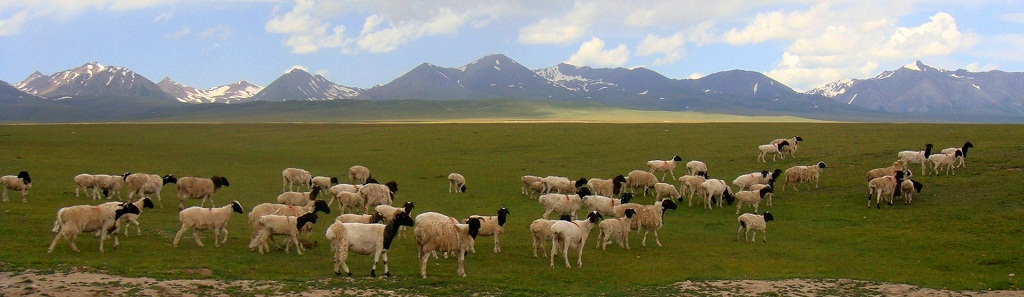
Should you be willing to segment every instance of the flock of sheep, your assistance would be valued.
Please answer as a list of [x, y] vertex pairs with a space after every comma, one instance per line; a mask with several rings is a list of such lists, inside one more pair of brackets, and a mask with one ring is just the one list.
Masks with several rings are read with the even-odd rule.
[[[544, 253], [553, 268], [557, 254], [562, 254], [566, 267], [571, 267], [568, 257], [571, 248], [577, 252], [577, 266], [582, 266], [583, 248], [595, 226], [598, 230], [597, 247], [603, 250], [612, 241], [629, 250], [629, 233], [644, 231], [641, 244], [645, 246], [648, 234], [653, 232], [655, 244], [662, 246], [657, 231], [663, 226], [665, 211], [678, 209], [675, 201], [692, 207], [696, 196], [698, 206], [709, 209], [735, 203], [738, 225], [736, 241], [742, 232], [746, 242], [756, 242], [757, 232], [762, 232], [762, 241], [767, 242], [767, 223], [775, 218], [769, 211], [759, 215], [761, 202], [771, 206], [778, 177], [786, 178], [782, 190], [790, 186], [797, 191], [800, 183], [816, 188], [826, 163], [755, 172], [739, 176], [730, 183], [709, 177], [707, 164], [696, 160], [685, 163], [686, 174], [676, 179], [675, 170], [683, 158], [676, 156], [667, 160], [647, 161], [647, 170], [637, 170], [608, 179], [596, 178], [572, 180], [565, 177], [525, 175], [520, 178], [522, 195], [536, 196], [544, 214], [530, 224], [535, 258], [551, 244], [550, 253]], [[475, 215], [461, 219], [434, 212], [421, 213], [413, 217], [414, 202], [407, 202], [399, 207], [393, 206], [398, 186], [394, 180], [381, 185], [371, 176], [368, 168], [359, 165], [350, 167], [348, 174], [350, 184], [341, 184], [337, 177], [314, 176], [304, 169], [288, 168], [282, 171], [282, 192], [276, 202], [256, 205], [248, 213], [248, 223], [253, 230], [248, 247], [260, 253], [271, 251], [274, 236], [284, 236], [286, 253], [294, 246], [300, 256], [308, 243], [299, 238], [310, 235], [321, 214], [330, 214], [336, 201], [340, 214], [326, 229], [325, 235], [331, 246], [335, 273], [352, 275], [346, 263], [349, 252], [375, 257], [370, 274], [376, 276], [377, 261], [384, 260], [384, 274], [389, 275], [387, 252], [396, 237], [405, 236], [402, 230], [410, 226], [417, 245], [421, 276], [425, 278], [428, 258], [453, 253], [458, 257], [458, 275], [465, 276], [464, 260], [467, 252], [475, 252], [474, 243], [477, 236], [494, 236], [493, 253], [501, 253], [500, 241], [510, 210], [501, 207], [494, 215]], [[213, 203], [213, 195], [223, 186], [230, 186], [227, 178], [218, 175], [208, 178], [163, 176], [139, 173], [126, 173], [120, 176], [80, 174], [74, 177], [76, 198], [81, 190], [94, 199], [122, 198], [121, 189], [127, 188], [127, 201], [64, 207], [57, 211], [52, 232], [58, 233], [47, 250], [51, 252], [62, 237], [76, 253], [75, 238], [82, 233], [91, 233], [100, 238], [100, 253], [108, 236], [114, 236], [114, 248], [118, 246], [117, 234], [122, 226], [126, 235], [130, 224], [135, 224], [137, 233], [141, 234], [138, 219], [143, 209], [162, 204], [159, 191], [168, 183], [176, 184], [181, 227], [172, 243], [176, 248], [182, 235], [190, 229], [196, 245], [201, 246], [199, 231], [213, 230], [215, 247], [225, 243], [228, 235], [227, 225], [233, 213], [245, 214], [245, 209], [237, 200], [218, 208]], [[955, 168], [965, 166], [964, 160], [973, 143], [967, 142], [961, 147], [945, 149], [933, 155], [931, 143], [922, 151], [903, 151], [891, 166], [870, 170], [867, 174], [869, 208], [873, 197], [878, 208], [883, 201], [891, 205], [894, 197], [903, 197], [906, 205], [912, 203], [913, 192], [921, 192], [922, 184], [911, 179], [910, 164], [921, 164], [922, 172], [938, 175], [940, 170], [955, 174]], [[759, 146], [758, 161], [765, 161], [766, 155], [795, 156], [801, 137], [797, 136]], [[0, 177], [4, 202], [8, 201], [7, 190], [21, 191], [25, 203], [32, 180], [27, 171]], [[465, 176], [451, 172], [449, 178], [449, 192], [462, 193], [467, 190]], [[654, 195], [654, 204], [638, 204], [630, 201], [638, 195]], [[186, 199], [201, 199], [200, 206], [183, 208]], [[678, 182], [678, 186], [664, 182], [667, 175]], [[586, 208], [586, 217], [577, 219], [578, 210]], [[751, 207], [755, 212], [739, 215], [744, 207]], [[548, 219], [551, 213], [558, 215], [559, 219]], [[208, 199], [212, 208], [204, 207]]]

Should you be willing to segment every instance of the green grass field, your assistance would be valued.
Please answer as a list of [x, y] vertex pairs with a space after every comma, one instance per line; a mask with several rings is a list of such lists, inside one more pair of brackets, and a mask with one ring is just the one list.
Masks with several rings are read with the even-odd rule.
[[[1023, 283], [1007, 275], [1024, 273], [1022, 170], [1024, 127], [1014, 125], [877, 124], [782, 123], [630, 124], [533, 123], [529, 124], [109, 124], [0, 126], [0, 175], [29, 170], [34, 182], [27, 205], [20, 202], [20, 194], [10, 193], [13, 202], [0, 203], [0, 256], [5, 270], [67, 271], [76, 268], [128, 276], [163, 278], [263, 279], [287, 281], [297, 293], [307, 286], [385, 288], [408, 294], [444, 295], [659, 294], [663, 287], [682, 280], [737, 279], [841, 278], [900, 283], [956, 290], [1019, 289]], [[47, 253], [55, 211], [63, 206], [99, 203], [87, 198], [74, 198], [72, 177], [80, 173], [120, 174], [126, 171], [183, 176], [227, 176], [232, 186], [221, 189], [214, 198], [219, 207], [232, 199], [240, 201], [247, 210], [260, 203], [273, 202], [281, 190], [281, 169], [298, 166], [320, 175], [343, 177], [350, 165], [367, 165], [378, 180], [399, 182], [397, 202], [416, 201], [415, 213], [434, 211], [461, 218], [473, 214], [490, 214], [505, 206], [512, 211], [502, 242], [503, 254], [492, 254], [492, 237], [477, 238], [476, 253], [466, 257], [467, 278], [456, 277], [454, 259], [430, 260], [427, 279], [419, 279], [414, 238], [399, 238], [390, 252], [391, 279], [369, 279], [370, 256], [352, 255], [348, 262], [355, 279], [333, 275], [330, 250], [322, 232], [338, 213], [325, 216], [312, 236], [321, 244], [302, 256], [277, 251], [263, 256], [246, 248], [251, 233], [242, 214], [231, 218], [229, 243], [215, 249], [211, 233], [203, 233], [205, 248], [199, 248], [186, 236], [177, 249], [170, 244], [179, 227], [174, 186], [166, 186], [162, 192], [164, 208], [147, 209], [141, 217], [143, 236], [121, 237], [122, 247], [98, 254], [96, 238], [81, 235], [76, 242], [83, 252], [74, 254], [62, 239], [52, 254]], [[640, 246], [641, 235], [631, 234], [631, 251], [614, 246], [603, 252], [594, 248], [597, 231], [593, 231], [583, 256], [585, 267], [564, 268], [559, 257], [553, 270], [546, 258], [533, 259], [528, 224], [544, 212], [538, 202], [519, 194], [519, 177], [525, 174], [607, 178], [645, 167], [645, 161], [675, 156], [707, 162], [711, 176], [731, 182], [738, 175], [763, 170], [826, 162], [820, 189], [778, 192], [773, 207], [760, 207], [775, 214], [776, 220], [768, 225], [769, 243], [747, 244], [735, 241], [736, 218], [734, 206], [709, 210], [684, 205], [666, 213], [660, 248], [649, 237], [647, 246]], [[977, 146], [969, 152], [968, 165], [954, 176], [914, 177], [926, 185], [913, 204], [866, 208], [866, 170], [890, 165], [899, 150], [918, 149], [931, 142], [939, 149], [960, 145], [968, 139]], [[766, 164], [756, 164], [757, 146], [775, 138], [802, 135], [798, 157]], [[468, 193], [448, 194], [446, 175], [457, 171], [468, 177]], [[190, 273], [201, 268], [212, 270], [212, 277]], [[636, 202], [651, 204], [653, 197], [639, 197]]]

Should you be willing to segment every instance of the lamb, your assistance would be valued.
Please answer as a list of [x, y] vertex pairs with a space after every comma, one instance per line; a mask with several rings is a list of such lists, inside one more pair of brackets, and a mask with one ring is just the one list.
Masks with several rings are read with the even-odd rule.
[[972, 143], [968, 141], [964, 143], [964, 145], [960, 148], [953, 147], [944, 149], [940, 152], [943, 154], [952, 154], [958, 150], [962, 152], [962, 156], [957, 159], [959, 163], [958, 163], [957, 167], [966, 167], [965, 162], [966, 155], [969, 149], [974, 147]]
[[321, 191], [321, 189], [318, 185], [314, 185], [310, 192], [286, 192], [279, 194], [277, 198], [277, 202], [283, 204], [291, 206], [298, 206], [305, 205], [311, 201], [316, 199]]
[[679, 178], [680, 186], [680, 192], [687, 195], [689, 200], [688, 205], [692, 207], [693, 196], [704, 197], [702, 190], [701, 184], [707, 180], [704, 175], [705, 173], [700, 173], [700, 175], [685, 175]]
[[[767, 212], [763, 215], [761, 215], [746, 213], [738, 217], [739, 227], [737, 230], [736, 241], [738, 241], [739, 234], [743, 231], [745, 242], [753, 243], [756, 242], [756, 235], [757, 231], [761, 231], [763, 235], [763, 241], [767, 244], [767, 236], [766, 232], [767, 222], [775, 220], [773, 216], [770, 212]], [[753, 230], [753, 237], [752, 235], [748, 241], [748, 234]]]
[[804, 140], [799, 136], [794, 136], [793, 138], [787, 139], [777, 139], [773, 140], [770, 144], [774, 144], [775, 145], [779, 144], [783, 142], [787, 142], [790, 144], [780, 150], [780, 156], [784, 158], [784, 153], [788, 152], [792, 156], [795, 158], [795, 153], [798, 148], [798, 143]]
[[662, 195], [668, 196], [668, 198], [673, 199], [678, 199], [682, 197], [679, 192], [674, 185], [666, 183], [656, 183], [654, 187], [655, 191], [655, 200], [661, 200]]
[[643, 188], [644, 192], [644, 196], [646, 196], [648, 189], [653, 187], [658, 181], [657, 177], [652, 173], [640, 170], [633, 170], [627, 175], [625, 187], [630, 190], [630, 193], [635, 193], [637, 189]]
[[[347, 192], [354, 193], [358, 193], [358, 189], [362, 187], [362, 185], [344, 184], [335, 184], [329, 188], [329, 192], [331, 193], [332, 197], [328, 204], [333, 205], [335, 200], [338, 199], [340, 193]], [[361, 207], [362, 203], [359, 203], [360, 207]]]
[[362, 223], [366, 224], [379, 223], [384, 223], [384, 217], [379, 213], [374, 213], [373, 215], [361, 214], [342, 214], [336, 217], [335, 221], [345, 223]]
[[[320, 189], [325, 190], [329, 189], [335, 185], [339, 184], [339, 179], [336, 177], [316, 176], [311, 179], [311, 184], [320, 187]], [[325, 194], [326, 192], [321, 191], [321, 194]]]
[[776, 159], [776, 155], [780, 155], [790, 143], [787, 141], [783, 141], [777, 144], [769, 144], [759, 145], [758, 148], [760, 153], [759, 154], [757, 160], [761, 162], [766, 163], [766, 155], [771, 154], [773, 157], [773, 163]]
[[903, 161], [907, 164], [921, 164], [921, 172], [925, 172], [928, 158], [931, 154], [933, 145], [929, 143], [925, 147], [925, 151], [902, 151], [898, 153], [898, 158]]
[[768, 194], [772, 192], [772, 187], [767, 186], [756, 191], [738, 191], [735, 195], [736, 202], [737, 207], [736, 214], [739, 214], [741, 209], [743, 205], [753, 205], [756, 214], [758, 212], [759, 204], [764, 197]]
[[676, 210], [678, 206], [671, 200], [656, 201], [653, 205], [641, 205], [633, 203], [628, 203], [615, 207], [615, 211], [614, 218], [624, 217], [627, 209], [632, 209], [636, 212], [631, 225], [631, 229], [637, 231], [644, 230], [644, 237], [642, 241], [642, 246], [646, 246], [646, 239], [649, 233], [653, 231], [656, 242], [658, 246], [662, 246], [658, 235], [658, 231], [663, 225], [663, 213], [669, 209]]
[[[127, 225], [131, 224], [135, 224], [137, 231], [137, 235], [141, 235], [140, 224], [137, 220], [144, 208], [154, 209], [154, 205], [149, 197], [143, 197], [143, 198], [133, 203], [139, 210], [139, 214], [127, 214], [118, 219], [116, 223], [119, 226], [124, 226], [124, 232], [127, 237], [128, 233]], [[120, 207], [124, 202], [109, 202], [101, 204], [99, 206], [115, 209]]]
[[[490, 216], [472, 215], [462, 222], [467, 223], [472, 219], [476, 219], [480, 221], [481, 225], [478, 236], [494, 236], [494, 246], [493, 253], [501, 253], [500, 241], [499, 237], [504, 231], [504, 225], [507, 221], [507, 217], [510, 213], [508, 209], [503, 207], [504, 208], [499, 209], [496, 216]], [[475, 252], [475, 248], [471, 248], [471, 252]]]
[[759, 172], [752, 173], [739, 176], [733, 181], [733, 185], [738, 186], [738, 191], [742, 191], [746, 189], [755, 184], [767, 184], [771, 181], [776, 180], [782, 173], [781, 169], [777, 169], [770, 173], [766, 170]]
[[[538, 243], [541, 251], [546, 250], [546, 242], [552, 239], [551, 227], [554, 223], [560, 220], [563, 221], [571, 221], [572, 217], [569, 215], [563, 215], [557, 220], [537, 219], [532, 222], [530, 226], [533, 242], [533, 254], [534, 258], [538, 258]], [[546, 259], [549, 256], [545, 253], [542, 253]]]
[[287, 187], [287, 191], [292, 191], [294, 186], [298, 185], [298, 186], [301, 191], [302, 187], [306, 185], [307, 189], [311, 186], [311, 182], [312, 176], [310, 172], [306, 170], [297, 168], [287, 168], [282, 171], [283, 184], [282, 187], [282, 192], [286, 191], [284, 187]]
[[404, 213], [407, 215], [411, 215], [412, 211], [415, 206], [415, 202], [409, 201], [405, 202], [402, 208], [397, 208], [390, 205], [379, 205], [375, 207], [375, 211], [383, 216], [384, 220], [384, 223], [389, 223], [394, 220], [395, 216], [399, 213]]
[[353, 213], [358, 210], [364, 209], [364, 198], [360, 194], [352, 192], [338, 192], [334, 197], [330, 203], [333, 203], [334, 199], [338, 201], [339, 208], [339, 212], [346, 213], [346, 209], [352, 209]]
[[179, 206], [179, 210], [185, 209], [183, 203], [186, 198], [196, 199], [202, 199], [200, 207], [205, 205], [206, 200], [209, 200], [213, 205], [213, 194], [222, 186], [229, 186], [229, 182], [226, 177], [218, 176], [213, 176], [212, 178], [184, 177], [180, 178], [177, 183]]
[[365, 184], [371, 177], [370, 171], [366, 166], [356, 165], [349, 168], [348, 172], [348, 176], [350, 180], [353, 184]]
[[897, 160], [891, 165], [887, 167], [873, 169], [868, 171], [866, 175], [867, 181], [880, 177], [885, 176], [894, 176], [896, 172], [906, 171], [910, 172], [907, 168], [907, 162], [904, 160]]
[[[194, 240], [199, 247], [205, 247], [199, 238], [199, 231], [208, 230], [213, 230], [215, 237], [214, 242], [216, 247], [226, 242], [228, 235], [227, 225], [232, 212], [236, 212], [240, 214], [245, 213], [242, 206], [237, 200], [220, 208], [203, 208], [196, 206], [190, 207], [179, 212], [179, 220], [182, 224], [181, 228], [177, 233], [173, 242], [173, 246], [177, 247], [180, 239], [187, 229], [191, 229]], [[219, 241], [219, 236], [222, 231], [225, 234], [223, 240]]]
[[249, 249], [258, 248], [260, 254], [270, 250], [267, 241], [271, 235], [285, 235], [290, 237], [291, 241], [286, 244], [286, 254], [291, 243], [294, 244], [298, 255], [302, 255], [303, 246], [298, 239], [299, 230], [308, 223], [317, 223], [317, 213], [312, 212], [297, 216], [267, 215], [260, 217], [257, 221], [260, 226], [260, 230], [253, 241], [249, 245]]
[[546, 190], [546, 186], [544, 182], [540, 181], [539, 182], [535, 182], [530, 185], [530, 199], [534, 199], [534, 194], [542, 194]]
[[[531, 189], [531, 187], [534, 183], [539, 182], [543, 183], [543, 178], [537, 176], [529, 175], [525, 175], [520, 178], [520, 180], [522, 184], [521, 189], [521, 195], [525, 195], [529, 194], [527, 193], [528, 189]], [[532, 200], [532, 195], [531, 198]]]
[[102, 191], [106, 197], [106, 199], [111, 199], [115, 193], [118, 195], [118, 199], [121, 200], [121, 195], [120, 190], [123, 186], [125, 179], [129, 174], [127, 173], [121, 176], [113, 175], [103, 175], [105, 174], [93, 175], [96, 179], [93, 194], [93, 199], [98, 199], [101, 197], [99, 193]]
[[606, 251], [606, 245], [614, 238], [618, 244], [626, 249], [630, 249], [629, 244], [628, 234], [631, 230], [632, 220], [636, 213], [634, 209], [626, 209], [624, 213], [625, 217], [604, 220], [599, 223], [599, 232], [597, 246]]
[[125, 179], [128, 191], [128, 199], [132, 201], [134, 195], [147, 196], [155, 195], [159, 204], [163, 208], [160, 192], [162, 190], [163, 186], [169, 183], [177, 183], [177, 179], [169, 174], [163, 177], [158, 175], [139, 173], [134, 173], [127, 176]]
[[913, 202], [913, 198], [914, 192], [920, 193], [924, 185], [914, 180], [908, 178], [903, 180], [900, 185], [901, 189], [900, 193], [901, 193], [905, 200], [905, 205], [909, 205]]
[[931, 176], [933, 172], [937, 176], [939, 172], [939, 167], [943, 167], [947, 168], [945, 172], [948, 176], [951, 170], [955, 176], [955, 169], [956, 160], [963, 156], [962, 151], [957, 150], [950, 154], [933, 154], [928, 157], [928, 161], [932, 166], [933, 170], [927, 174]]
[[92, 191], [95, 186], [96, 177], [90, 174], [78, 174], [73, 179], [76, 185], [75, 190], [75, 197], [79, 197], [79, 189], [85, 190], [87, 195], [89, 195], [88, 191]]
[[661, 179], [663, 182], [665, 179], [665, 174], [667, 173], [671, 174], [672, 178], [675, 179], [674, 172], [677, 162], [682, 161], [681, 157], [677, 155], [670, 159], [666, 161], [660, 160], [651, 160], [646, 163], [649, 169], [650, 173], [660, 172], [664, 174]]
[[708, 171], [707, 166], [703, 161], [693, 160], [685, 164], [688, 171], [688, 175], [697, 176], [706, 175]]
[[719, 207], [723, 207], [722, 202], [724, 199], [730, 206], [735, 197], [729, 192], [731, 191], [728, 185], [723, 180], [717, 179], [708, 179], [700, 185], [705, 194], [705, 204], [707, 209], [711, 209], [713, 200], [717, 197], [717, 203]]
[[568, 252], [570, 248], [575, 248], [578, 253], [577, 267], [583, 267], [582, 256], [583, 250], [590, 232], [595, 224], [601, 219], [601, 215], [596, 212], [589, 212], [585, 220], [569, 221], [558, 221], [551, 225], [552, 239], [552, 247], [549, 259], [551, 268], [554, 268], [554, 258], [557, 254], [560, 247], [567, 268], [571, 268], [568, 258]]
[[588, 212], [596, 211], [603, 216], [612, 216], [614, 213], [614, 207], [625, 203], [629, 203], [632, 198], [632, 194], [628, 193], [624, 193], [621, 199], [612, 198], [599, 195], [587, 195], [582, 198], [582, 202], [586, 207]]
[[449, 194], [454, 189], [456, 193], [464, 193], [466, 190], [466, 180], [464, 176], [458, 173], [452, 173], [448, 175], [449, 185]]
[[901, 171], [897, 171], [894, 176], [886, 176], [875, 178], [868, 182], [868, 186], [869, 192], [867, 198], [867, 205], [870, 209], [872, 194], [876, 194], [876, 206], [879, 210], [882, 200], [887, 201], [889, 205], [892, 205], [893, 197], [895, 196], [899, 196], [901, 192], [901, 188], [900, 186], [904, 177], [904, 173]]
[[[300, 207], [274, 203], [263, 203], [256, 206], [252, 209], [248, 215], [248, 223], [253, 229], [251, 241], [254, 241], [261, 229], [258, 219], [263, 216], [270, 214], [292, 216], [300, 216], [307, 213], [314, 212], [320, 212], [328, 215], [331, 211], [328, 204], [322, 200], [317, 199], [310, 201], [305, 205]], [[308, 234], [312, 231], [312, 226], [304, 226], [301, 231]]]
[[480, 219], [468, 219], [466, 223], [459, 223], [455, 218], [434, 212], [427, 212], [416, 215], [414, 226], [414, 232], [416, 239], [420, 264], [421, 277], [426, 279], [426, 269], [430, 254], [435, 251], [452, 252], [458, 252], [458, 268], [457, 275], [464, 277], [466, 276], [464, 265], [466, 252], [472, 249], [481, 226]]
[[396, 193], [398, 189], [396, 181], [390, 181], [384, 185], [373, 183], [369, 183], [359, 188], [358, 192], [363, 198], [365, 213], [369, 213], [370, 208], [379, 205], [391, 205]]
[[371, 271], [371, 276], [376, 277], [376, 265], [381, 258], [384, 262], [384, 275], [391, 276], [388, 265], [387, 254], [400, 227], [405, 226], [414, 226], [414, 221], [407, 213], [401, 212], [395, 216], [393, 220], [385, 225], [379, 224], [347, 223], [337, 221], [327, 228], [326, 237], [331, 243], [333, 253], [334, 273], [340, 276], [342, 268], [349, 277], [353, 276], [346, 263], [350, 251], [362, 255], [374, 255], [374, 261]]
[[792, 182], [794, 191], [798, 191], [797, 185], [802, 182], [807, 182], [808, 190], [810, 190], [810, 182], [814, 182], [816, 190], [818, 187], [818, 183], [821, 171], [828, 166], [823, 162], [819, 162], [815, 165], [809, 166], [795, 166], [788, 168], [785, 172], [786, 180], [783, 186], [783, 190]]
[[[565, 194], [573, 194], [577, 192], [577, 188], [582, 185], [574, 185], [572, 181], [565, 177], [552, 176], [548, 176], [542, 179], [545, 185], [545, 189], [543, 193], [548, 194], [555, 192]], [[586, 184], [585, 180], [583, 183]]]
[[129, 203], [124, 203], [118, 208], [114, 209], [100, 206], [84, 205], [65, 207], [58, 210], [54, 225], [53, 232], [58, 232], [48, 249], [48, 253], [52, 253], [56, 244], [60, 238], [65, 238], [72, 250], [76, 252], [80, 252], [74, 242], [78, 235], [84, 232], [88, 232], [101, 231], [100, 235], [99, 252], [104, 253], [103, 244], [109, 233], [113, 234], [115, 239], [114, 248], [118, 246], [116, 230], [116, 221], [124, 215], [129, 214], [138, 214], [140, 211], [136, 205]]
[[20, 191], [23, 196], [23, 203], [27, 203], [28, 189], [31, 188], [31, 177], [27, 171], [20, 171], [17, 176], [9, 175], [0, 177], [0, 185], [2, 185], [4, 189], [2, 195], [3, 202], [9, 202], [7, 191], [9, 190]]
[[594, 195], [599, 195], [608, 197], [612, 197], [620, 193], [622, 188], [623, 183], [625, 183], [625, 177], [621, 175], [618, 175], [611, 179], [606, 179], [592, 178], [587, 181], [587, 186]]
[[767, 193], [763, 198], [766, 202], [766, 206], [772, 206], [772, 200], [774, 196], [775, 180], [771, 180], [768, 184], [758, 184], [752, 185], [749, 189], [749, 191], [759, 191], [765, 188], [771, 188], [772, 192]]
[[554, 211], [560, 215], [565, 214], [569, 214], [572, 218], [576, 218], [576, 213], [582, 205], [582, 197], [588, 196], [591, 194], [588, 188], [581, 189], [579, 194], [548, 194], [542, 195], [538, 198], [538, 202], [545, 207], [545, 211], [541, 218], [547, 219], [550, 213]]

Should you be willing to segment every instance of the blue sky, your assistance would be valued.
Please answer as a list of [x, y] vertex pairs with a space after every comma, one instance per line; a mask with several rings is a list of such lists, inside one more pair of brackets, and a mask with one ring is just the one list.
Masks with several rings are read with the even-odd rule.
[[674, 79], [698, 77], [720, 71], [739, 69], [761, 72], [802, 92], [844, 78], [867, 78], [917, 60], [944, 69], [1024, 71], [1024, 1], [890, 1], [859, 0], [793, 1], [760, 0], [680, 1], [614, 0], [596, 1], [503, 1], [473, 0], [427, 1], [123, 0], [0, 0], [0, 80], [16, 84], [36, 70], [48, 75], [95, 61], [104, 65], [126, 67], [156, 82], [166, 76], [191, 87], [208, 88], [244, 80], [264, 86], [296, 66], [345, 86], [365, 88], [385, 84], [424, 62], [447, 67], [459, 67], [490, 54], [504, 54], [533, 70], [563, 63], [599, 68], [646, 67]]

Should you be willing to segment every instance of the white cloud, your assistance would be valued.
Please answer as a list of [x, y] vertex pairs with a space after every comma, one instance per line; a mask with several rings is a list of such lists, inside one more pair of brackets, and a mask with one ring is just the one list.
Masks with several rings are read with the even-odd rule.
[[20, 32], [21, 28], [29, 19], [29, 11], [24, 10], [17, 13], [13, 14], [9, 17], [5, 18], [0, 18], [0, 36], [8, 36], [15, 35]]
[[387, 17], [376, 14], [367, 17], [357, 43], [359, 47], [373, 53], [383, 53], [392, 51], [411, 41], [425, 36], [446, 35], [455, 34], [460, 26], [466, 24], [469, 18], [452, 10], [443, 8], [437, 10], [425, 20], [404, 20], [396, 22], [388, 21]]
[[619, 45], [615, 48], [606, 50], [604, 41], [596, 37], [588, 41], [583, 43], [577, 52], [572, 55], [565, 63], [580, 66], [607, 67], [619, 67], [623, 65], [628, 61], [630, 54], [628, 48], [624, 45]]
[[340, 48], [347, 45], [345, 37], [345, 27], [339, 25], [332, 28], [331, 24], [321, 19], [315, 14], [317, 10], [316, 3], [311, 0], [298, 0], [292, 10], [283, 14], [279, 14], [280, 6], [274, 7], [273, 18], [266, 23], [265, 30], [271, 33], [287, 34], [288, 38], [283, 42], [291, 48], [293, 53], [300, 54], [307, 54], [316, 52], [323, 48]]
[[674, 63], [682, 57], [684, 41], [684, 37], [682, 33], [677, 33], [668, 37], [660, 37], [650, 34], [643, 39], [637, 47], [636, 52], [638, 56], [643, 56], [662, 55], [662, 57], [656, 59], [653, 65], [661, 65]]
[[153, 21], [154, 23], [165, 22], [169, 20], [173, 17], [174, 11], [173, 7], [171, 10], [161, 13], [156, 16]]
[[187, 27], [183, 27], [174, 33], [170, 36], [173, 39], [180, 39], [186, 37], [191, 34], [191, 29]]
[[519, 38], [519, 42], [525, 44], [555, 44], [568, 43], [577, 40], [586, 30], [585, 28], [577, 25], [560, 23], [560, 21], [551, 19], [545, 19], [533, 25], [520, 29]]
[[1020, 23], [1024, 23], [1024, 13], [1010, 13], [1008, 14], [1004, 14], [1000, 16], [1000, 19], [1004, 21], [1011, 22]]
[[215, 39], [219, 41], [225, 41], [233, 35], [233, 30], [229, 27], [225, 25], [218, 25], [206, 29], [199, 35], [201, 39], [205, 39], [210, 38]]
[[985, 72], [998, 69], [998, 65], [992, 64], [990, 64], [982, 65], [977, 62], [974, 62], [964, 66], [964, 69], [971, 72]]
[[300, 65], [294, 65], [284, 72], [286, 74], [291, 71], [297, 69], [307, 72], [309, 72], [307, 67]]
[[687, 78], [688, 79], [698, 79], [703, 77], [707, 75], [704, 74], [699, 72], [693, 72], [695, 73], [691, 73]]

